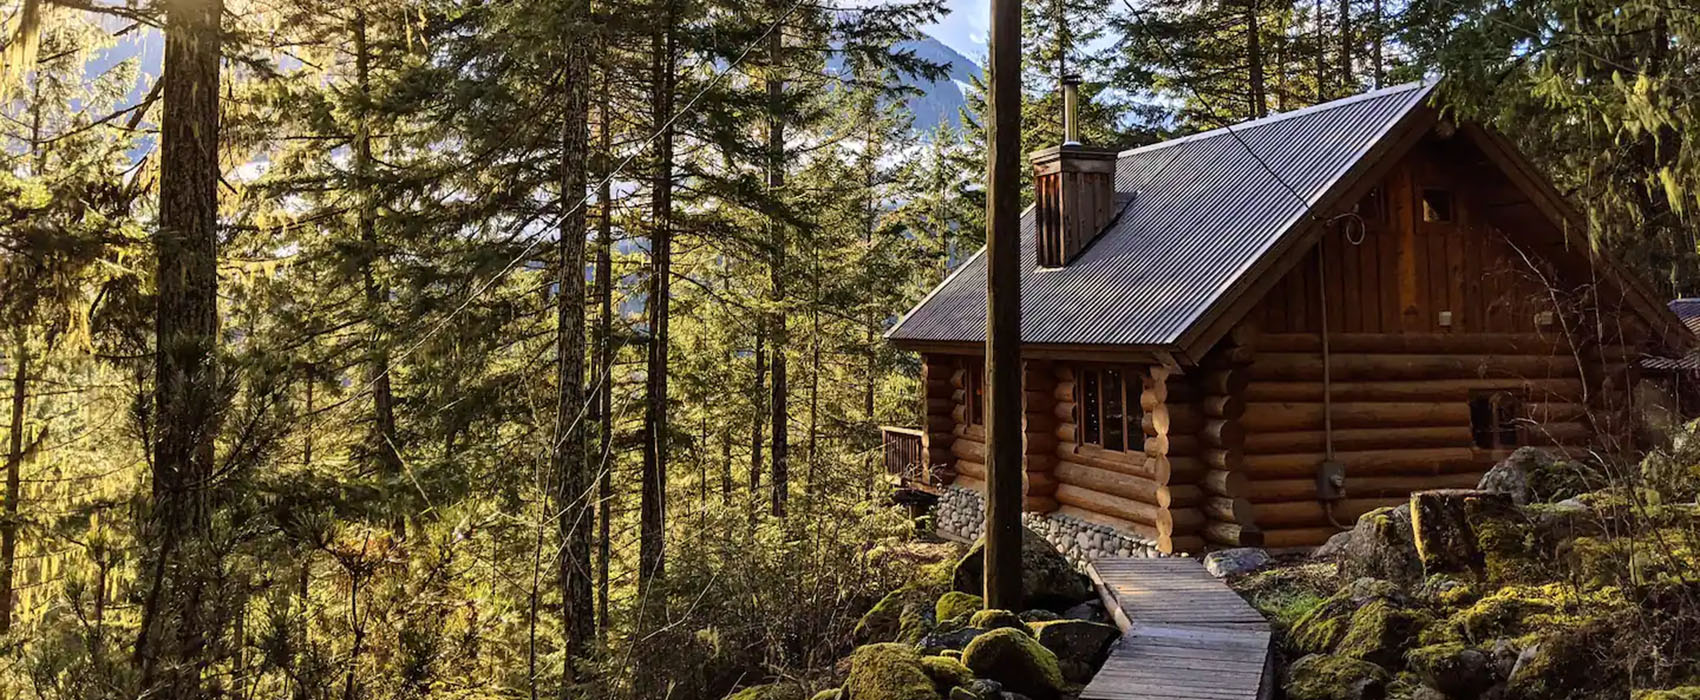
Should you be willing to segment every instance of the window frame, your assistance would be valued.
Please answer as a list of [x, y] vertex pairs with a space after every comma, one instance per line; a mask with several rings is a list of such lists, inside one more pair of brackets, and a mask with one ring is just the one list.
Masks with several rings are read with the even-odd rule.
[[[1074, 416], [1077, 433], [1077, 447], [1092, 446], [1106, 451], [1139, 453], [1144, 451], [1143, 407], [1140, 399], [1143, 393], [1140, 368], [1126, 365], [1082, 364], [1074, 366], [1075, 382], [1073, 396], [1075, 404]], [[1114, 444], [1107, 423], [1113, 408], [1119, 408], [1120, 445]], [[1105, 390], [1108, 383], [1105, 378], [1112, 375], [1120, 386], [1116, 396], [1111, 398]]]
[[1477, 449], [1499, 451], [1515, 450], [1526, 443], [1523, 427], [1524, 399], [1515, 393], [1503, 390], [1474, 391], [1468, 398], [1472, 444]]
[[964, 374], [964, 417], [967, 425], [974, 426], [984, 426], [984, 363], [973, 359], [964, 359], [961, 364]]

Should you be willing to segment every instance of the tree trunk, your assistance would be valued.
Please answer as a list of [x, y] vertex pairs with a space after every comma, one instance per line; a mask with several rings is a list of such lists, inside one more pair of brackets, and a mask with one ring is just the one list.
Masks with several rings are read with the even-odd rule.
[[664, 531], [669, 433], [667, 392], [671, 233], [672, 181], [674, 134], [672, 126], [675, 38], [673, 34], [673, 6], [668, 2], [662, 23], [652, 38], [652, 119], [657, 129], [656, 162], [652, 176], [651, 210], [654, 220], [651, 243], [651, 265], [647, 303], [650, 338], [647, 346], [643, 465], [640, 513], [639, 583], [643, 589], [664, 574]]
[[4, 520], [0, 522], [0, 635], [4, 635], [10, 630], [14, 612], [14, 587], [21, 491], [21, 467], [24, 449], [23, 437], [29, 358], [23, 336], [20, 332], [12, 360], [13, 369], [11, 409], [5, 483]]
[[1246, 0], [1245, 19], [1246, 31], [1247, 56], [1249, 72], [1249, 84], [1250, 116], [1255, 119], [1267, 115], [1267, 99], [1265, 93], [1264, 58], [1261, 46], [1261, 34], [1258, 0]]
[[610, 76], [605, 68], [602, 77], [599, 108], [600, 170], [598, 241], [595, 265], [596, 285], [600, 308], [596, 340], [596, 407], [599, 441], [596, 462], [598, 475], [597, 628], [599, 642], [605, 644], [608, 629], [609, 565], [611, 554], [611, 536], [610, 517], [613, 494], [611, 459], [613, 428], [612, 404], [613, 364], [612, 327], [613, 321], [612, 288], [612, 173], [613, 155], [610, 101]]
[[1374, 85], [1376, 89], [1382, 88], [1385, 80], [1384, 57], [1383, 52], [1384, 30], [1384, 12], [1382, 0], [1373, 0], [1373, 12], [1371, 32]]
[[1340, 82], [1341, 90], [1344, 95], [1349, 95], [1357, 92], [1357, 85], [1354, 73], [1354, 48], [1353, 27], [1351, 14], [1352, 8], [1351, 0], [1339, 0], [1339, 43], [1340, 53], [1339, 60]]
[[1326, 58], [1327, 32], [1323, 6], [1324, 0], [1315, 0], [1314, 12], [1316, 44], [1314, 48], [1315, 52], [1315, 88], [1316, 102], [1320, 103], [1327, 100], [1328, 91], [1326, 87], [1326, 80], [1328, 72], [1328, 66]]
[[370, 439], [372, 452], [376, 457], [381, 476], [392, 478], [400, 474], [401, 467], [391, 387], [390, 360], [387, 346], [383, 308], [389, 296], [387, 286], [378, 281], [375, 268], [380, 255], [376, 224], [377, 197], [373, 169], [373, 155], [368, 114], [371, 96], [369, 83], [370, 57], [367, 36], [367, 18], [364, 10], [356, 10], [353, 37], [356, 59], [357, 87], [361, 100], [354, 152], [354, 167], [359, 195], [358, 232], [361, 243], [360, 263], [369, 331], [368, 379], [372, 393], [374, 424]]
[[[749, 473], [748, 477], [750, 498], [753, 504], [760, 494], [763, 459], [763, 436], [767, 418], [765, 331], [767, 323], [766, 319], [757, 319], [754, 349], [754, 377], [751, 402], [753, 415], [751, 432]], [[754, 517], [753, 509], [750, 516]]]
[[152, 504], [145, 540], [150, 545], [147, 589], [134, 656], [144, 693], [184, 700], [203, 698], [210, 691], [202, 685], [203, 671], [215, 662], [216, 639], [222, 634], [219, 605], [222, 596], [209, 531], [215, 507], [214, 439], [219, 427], [219, 382], [217, 362], [217, 247], [220, 33], [222, 0], [174, 0], [166, 3], [159, 189], [159, 227], [156, 236], [157, 273]]
[[572, 695], [573, 685], [584, 681], [578, 662], [591, 651], [594, 634], [594, 602], [590, 555], [592, 524], [588, 500], [592, 481], [587, 468], [584, 437], [585, 285], [584, 265], [586, 176], [585, 164], [588, 153], [588, 85], [590, 78], [588, 46], [579, 20], [590, 13], [587, 0], [576, 0], [563, 9], [570, 28], [562, 36], [564, 96], [561, 117], [559, 259], [557, 273], [556, 315], [557, 385], [556, 426], [552, 455], [558, 487], [554, 513], [563, 549], [559, 562], [565, 653], [562, 698]]
[[[786, 302], [785, 272], [787, 240], [784, 224], [770, 219], [772, 255], [770, 270], [772, 287], [772, 300], [775, 308], [771, 354], [772, 380], [771, 408], [772, 452], [772, 491], [771, 512], [775, 517], [785, 515], [788, 495], [788, 422], [787, 347], [788, 335], [784, 306]], [[770, 196], [778, 196], [784, 186], [784, 122], [781, 114], [784, 86], [780, 76], [783, 45], [783, 26], [776, 26], [768, 38], [768, 64], [766, 78], [766, 92], [768, 100], [768, 187]], [[776, 3], [769, 2], [770, 8], [775, 9], [775, 23], [779, 22]]]

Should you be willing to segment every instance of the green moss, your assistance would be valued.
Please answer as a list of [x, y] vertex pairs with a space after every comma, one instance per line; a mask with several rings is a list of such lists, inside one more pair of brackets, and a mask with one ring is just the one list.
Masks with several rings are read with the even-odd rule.
[[859, 647], [850, 655], [850, 670], [843, 689], [848, 697], [854, 699], [864, 698], [886, 700], [939, 700], [940, 696], [932, 680], [923, 669], [921, 657], [913, 646], [894, 643], [878, 643]]
[[1489, 581], [1504, 582], [1534, 581], [1545, 578], [1547, 560], [1536, 555], [1538, 551], [1530, 523], [1515, 506], [1487, 499], [1468, 499], [1465, 503], [1466, 513], [1477, 540], [1477, 548], [1483, 557], [1485, 574]]
[[1537, 634], [1531, 641], [1534, 654], [1519, 664], [1508, 683], [1508, 697], [1514, 700], [1543, 700], [1592, 698], [1609, 689], [1622, 689], [1627, 683], [1619, 664], [1598, 663], [1613, 643], [1613, 627], [1609, 622], [1602, 620], [1560, 629], [1553, 629]]
[[922, 668], [928, 677], [932, 679], [937, 690], [942, 694], [947, 694], [952, 687], [965, 686], [974, 680], [974, 674], [960, 660], [942, 656], [926, 656], [921, 659]]
[[1290, 629], [1299, 619], [1325, 601], [1338, 587], [1338, 568], [1333, 562], [1285, 567], [1265, 568], [1234, 580], [1229, 584], [1266, 617], [1277, 631], [1284, 632]]
[[998, 681], [1007, 689], [1037, 700], [1052, 700], [1062, 691], [1064, 682], [1056, 656], [1024, 631], [1011, 628], [1000, 628], [979, 636], [967, 646], [963, 653], [963, 663], [978, 676]]
[[1423, 645], [1455, 642], [1482, 645], [1499, 638], [1513, 638], [1544, 631], [1570, 629], [1632, 612], [1620, 589], [1612, 588], [1582, 591], [1568, 585], [1554, 583], [1536, 586], [1507, 586], [1486, 595], [1472, 605], [1454, 612], [1426, 628], [1419, 638]]
[[972, 615], [983, 607], [983, 600], [978, 596], [957, 591], [949, 591], [940, 596], [935, 606], [935, 619], [941, 622], [955, 619], [959, 617]]
[[1383, 598], [1368, 602], [1352, 615], [1348, 628], [1336, 647], [1336, 653], [1346, 657], [1369, 661], [1387, 668], [1397, 668], [1405, 651], [1429, 619], [1426, 614], [1398, 607]]
[[1638, 690], [1633, 693], [1632, 700], [1700, 700], [1700, 685], [1693, 685], [1661, 690]]
[[932, 595], [922, 587], [907, 585], [884, 597], [858, 621], [853, 633], [858, 642], [870, 642], [898, 641], [912, 644], [918, 641], [933, 628]]
[[1288, 646], [1301, 654], [1330, 653], [1344, 636], [1348, 626], [1349, 602], [1343, 595], [1338, 594], [1314, 606], [1293, 624], [1287, 637]]
[[980, 610], [972, 615], [969, 621], [969, 626], [980, 629], [989, 630], [1004, 628], [1011, 628], [1030, 634], [1029, 628], [1016, 614], [1005, 610]]
[[807, 693], [801, 685], [791, 682], [779, 682], [745, 688], [729, 696], [725, 700], [802, 700]]
[[1573, 549], [1581, 573], [1589, 585], [1599, 587], [1623, 585], [1640, 586], [1688, 581], [1700, 564], [1700, 531], [1684, 526], [1650, 528], [1631, 537], [1609, 538], [1580, 538], [1575, 541]]
[[833, 688], [822, 690], [811, 696], [810, 700], [842, 700], [843, 696], [843, 691], [839, 688]]
[[1289, 700], [1350, 700], [1382, 696], [1391, 678], [1386, 670], [1370, 662], [1335, 655], [1313, 654], [1299, 659], [1289, 670], [1284, 688]]
[[1406, 664], [1430, 686], [1438, 689], [1450, 697], [1477, 697], [1493, 683], [1494, 679], [1489, 657], [1486, 653], [1459, 643], [1448, 643], [1415, 648], [1406, 654]]

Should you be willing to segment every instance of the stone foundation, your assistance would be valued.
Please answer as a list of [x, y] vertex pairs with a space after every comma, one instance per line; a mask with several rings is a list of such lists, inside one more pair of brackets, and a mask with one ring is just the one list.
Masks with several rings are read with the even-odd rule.
[[[1139, 558], [1167, 556], [1158, 551], [1155, 543], [1137, 535], [1064, 515], [1054, 514], [1022, 513], [1025, 526], [1044, 537], [1079, 567], [1094, 559], [1109, 557]], [[943, 489], [935, 510], [936, 528], [945, 534], [972, 541], [981, 535], [984, 523], [984, 501], [978, 491], [961, 487], [950, 486]]]

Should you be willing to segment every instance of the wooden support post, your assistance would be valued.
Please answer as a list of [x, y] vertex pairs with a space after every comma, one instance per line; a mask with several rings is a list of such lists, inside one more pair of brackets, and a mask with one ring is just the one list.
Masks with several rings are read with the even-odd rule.
[[987, 292], [988, 306], [986, 363], [987, 373], [987, 508], [983, 600], [988, 609], [1021, 610], [1021, 561], [1023, 492], [1022, 395], [1020, 272], [1020, 210], [1021, 6], [1019, 0], [991, 0], [987, 119]]

